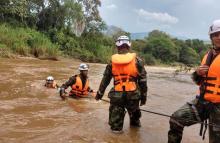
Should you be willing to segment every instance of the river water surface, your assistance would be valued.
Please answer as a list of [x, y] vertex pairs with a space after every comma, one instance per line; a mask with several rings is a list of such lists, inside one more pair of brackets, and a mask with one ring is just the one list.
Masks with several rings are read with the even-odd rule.
[[[60, 86], [65, 81], [72, 75], [78, 73], [77, 68], [81, 61], [67, 59], [63, 59], [59, 61], [52, 61], [29, 58], [21, 58], [17, 59], [0, 59], [0, 142], [3, 143], [87, 143], [167, 143], [167, 134], [169, 127], [169, 118], [142, 112], [142, 116], [141, 120], [142, 128], [130, 128], [129, 123], [128, 114], [125, 118], [124, 129], [124, 133], [119, 135], [111, 132], [108, 125], [108, 110], [109, 104], [102, 101], [96, 101], [92, 98], [79, 100], [71, 99], [64, 101], [61, 100], [56, 89], [48, 89], [44, 87], [45, 78], [49, 75], [53, 75]], [[146, 67], [148, 74], [148, 84], [149, 88], [147, 104], [140, 108], [167, 114], [171, 114], [186, 102], [193, 99], [197, 91], [197, 87], [192, 82], [190, 78], [190, 74], [184, 73], [180, 73], [174, 77], [174, 73], [175, 69], [169, 68]], [[184, 129], [183, 143], [208, 143], [208, 133], [204, 142], [199, 135], [199, 131], [200, 125], [195, 125]], [[97, 90], [106, 65], [91, 63], [89, 72], [90, 84], [93, 89]], [[112, 84], [106, 91], [104, 99], [107, 99], [107, 94]]]

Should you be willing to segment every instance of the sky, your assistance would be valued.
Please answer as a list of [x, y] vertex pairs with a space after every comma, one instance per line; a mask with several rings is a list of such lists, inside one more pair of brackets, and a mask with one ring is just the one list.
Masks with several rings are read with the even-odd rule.
[[172, 36], [189, 38], [193, 39], [197, 38], [203, 40], [209, 40], [208, 30], [213, 21], [213, 20], [220, 19], [220, 0], [101, 0], [102, 5], [99, 9], [101, 16], [107, 25], [113, 25], [121, 28], [128, 32], [134, 33], [141, 32], [149, 32], [156, 29], [166, 32]]

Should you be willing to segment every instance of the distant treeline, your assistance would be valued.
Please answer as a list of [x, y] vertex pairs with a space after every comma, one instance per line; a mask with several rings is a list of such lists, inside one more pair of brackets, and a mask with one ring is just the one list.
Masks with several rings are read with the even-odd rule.
[[181, 64], [181, 63], [186, 65], [191, 66], [199, 64], [202, 58], [207, 51], [211, 46], [212, 45], [204, 43], [204, 41], [197, 39], [180, 40], [176, 38], [173, 38], [164, 32], [156, 30], [150, 32], [148, 36], [143, 40], [136, 40], [132, 42], [133, 45], [133, 49], [138, 52], [140, 56], [144, 59], [146, 63], [150, 65], [159, 64], [169, 64], [176, 65]]
[[[80, 59], [84, 61], [93, 62], [98, 62], [107, 63], [115, 50], [114, 42], [117, 36], [124, 34], [129, 35], [129, 33], [124, 31], [119, 28], [110, 35], [103, 34], [103, 32], [107, 27], [105, 23], [99, 15], [98, 7], [102, 5], [100, 0], [93, 0], [91, 1], [85, 0], [10, 0], [0, 0], [0, 57], [9, 57], [14, 54], [47, 58], [56, 58], [60, 56], [67, 56]], [[144, 59], [147, 64], [158, 64], [162, 63], [164, 64], [183, 63], [189, 65], [198, 64], [207, 49], [211, 45], [204, 44], [204, 42], [198, 39], [192, 40], [185, 40], [185, 41], [172, 38], [167, 34], [156, 30], [151, 32], [145, 40], [140, 40], [132, 41], [132, 49], [138, 52], [140, 56]]]

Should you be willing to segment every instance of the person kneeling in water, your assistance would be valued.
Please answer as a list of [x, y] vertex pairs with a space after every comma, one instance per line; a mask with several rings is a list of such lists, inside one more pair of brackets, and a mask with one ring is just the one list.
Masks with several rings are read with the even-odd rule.
[[69, 78], [69, 80], [64, 83], [60, 88], [60, 95], [62, 99], [65, 99], [65, 89], [67, 89], [70, 85], [72, 89], [71, 90], [68, 95], [74, 98], [78, 98], [87, 97], [90, 95], [88, 94], [94, 91], [89, 87], [88, 72], [89, 66], [87, 64], [83, 63], [81, 63], [79, 67], [80, 74], [75, 75]]

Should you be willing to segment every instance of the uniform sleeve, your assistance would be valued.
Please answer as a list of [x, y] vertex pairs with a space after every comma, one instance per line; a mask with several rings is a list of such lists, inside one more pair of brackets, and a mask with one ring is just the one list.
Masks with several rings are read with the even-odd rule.
[[196, 71], [194, 71], [191, 76], [192, 79], [194, 83], [198, 84], [196, 85], [201, 85], [202, 81], [203, 83], [204, 78], [202, 76], [198, 75]]
[[69, 78], [69, 80], [64, 83], [61, 87], [62, 88], [67, 89], [68, 87], [73, 85], [74, 83], [75, 85], [76, 80], [76, 76], [73, 76]]
[[141, 96], [147, 96], [148, 87], [147, 84], [147, 73], [144, 66], [144, 62], [139, 58], [137, 58], [136, 62], [137, 60], [136, 64], [138, 71], [138, 85], [140, 89]]
[[[196, 71], [194, 71], [191, 76], [192, 79], [194, 83], [198, 84], [196, 85], [201, 85], [201, 83], [202, 83], [204, 79], [203, 76], [198, 75]], [[201, 65], [205, 65], [206, 64], [206, 60], [208, 56], [208, 53], [206, 53], [206, 54], [203, 58], [201, 62]]]
[[105, 71], [104, 72], [103, 77], [100, 84], [98, 92], [103, 96], [106, 89], [110, 82], [112, 78], [112, 65], [110, 64], [109, 63], [106, 67]]

